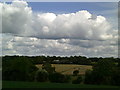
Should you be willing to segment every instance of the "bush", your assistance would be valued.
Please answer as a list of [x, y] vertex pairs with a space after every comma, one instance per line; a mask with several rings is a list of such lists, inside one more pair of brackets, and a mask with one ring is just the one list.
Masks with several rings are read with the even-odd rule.
[[65, 75], [65, 83], [69, 83], [71, 80], [71, 76], [69, 75]]
[[112, 81], [112, 76], [114, 72], [115, 66], [114, 62], [112, 60], [106, 59], [101, 59], [103, 60], [99, 60], [95, 66], [93, 67], [93, 71], [87, 71], [85, 75], [85, 84], [100, 84], [107, 85], [111, 85]]
[[36, 73], [35, 80], [39, 82], [44, 82], [48, 81], [49, 74], [48, 73], [46, 70], [38, 70]]
[[85, 78], [84, 83], [87, 84], [92, 84], [93, 83], [92, 79], [93, 81], [92, 77], [93, 79], [92, 75], [92, 71], [91, 70], [87, 70], [85, 74]]
[[116, 85], [120, 86], [120, 68], [117, 68], [114, 72], [112, 76], [112, 85]]
[[81, 76], [78, 76], [77, 79], [73, 80], [72, 83], [75, 84], [80, 84], [83, 80]]
[[11, 59], [3, 60], [2, 64], [3, 62], [2, 75], [3, 77], [2, 78], [3, 80], [18, 81], [32, 81], [34, 78], [34, 74], [36, 73], [33, 73], [39, 69], [33, 65], [32, 62], [31, 62], [27, 59], [24, 57], [20, 57], [22, 58], [14, 58], [12, 61]]
[[77, 76], [79, 74], [79, 70], [74, 70], [73, 73], [74, 76]]
[[42, 69], [44, 69], [49, 73], [54, 73], [55, 71], [55, 67], [52, 67], [52, 65], [50, 63], [46, 62], [42, 65]]
[[71, 76], [67, 76], [57, 72], [56, 72], [54, 73], [53, 73], [49, 75], [49, 79], [51, 82], [60, 83], [65, 83], [69, 82], [71, 78], [69, 77]]

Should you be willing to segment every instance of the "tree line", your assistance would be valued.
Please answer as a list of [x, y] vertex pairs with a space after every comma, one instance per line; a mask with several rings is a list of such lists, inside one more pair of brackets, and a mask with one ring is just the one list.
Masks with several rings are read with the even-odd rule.
[[69, 57], [65, 56], [67, 57], [53, 56], [3, 56], [2, 58], [3, 62], [5, 60], [10, 60], [15, 59], [26, 58], [24, 59], [29, 60], [34, 64], [42, 64], [47, 61], [48, 62], [52, 64], [71, 64], [86, 65], [91, 65], [99, 61], [99, 60], [108, 59], [113, 61], [117, 63], [119, 62], [119, 58], [115, 58], [111, 57], [105, 58], [100, 57], [98, 58], [99, 57], [94, 57], [88, 58], [84, 56], [71, 56]]
[[[52, 61], [52, 59], [47, 59], [50, 58], [54, 58], [52, 57], [48, 57], [42, 56], [36, 57], [18, 56], [4, 56], [2, 60], [2, 79], [6, 81], [26, 81], [43, 82], [48, 82], [63, 83], [67, 83], [80, 84], [81, 82], [85, 84], [90, 84], [107, 85], [120, 85], [120, 59], [110, 58], [104, 58], [96, 60], [94, 64], [91, 65], [93, 66], [92, 70], [87, 70], [84, 76], [78, 75], [79, 71], [73, 71], [73, 75], [64, 75], [60, 73], [55, 71], [55, 67], [52, 67], [51, 63]], [[41, 69], [37, 68], [35, 65], [35, 64], [39, 64], [41, 63], [43, 64]], [[71, 58], [69, 57], [60, 57], [59, 60], [68, 60], [64, 58]], [[43, 62], [33, 62], [37, 59]], [[73, 60], [77, 61], [78, 62], [75, 58], [81, 58], [75, 56]], [[57, 58], [53, 59], [54, 60], [58, 60], [58, 56]], [[85, 58], [88, 60], [91, 58]], [[82, 59], [78, 60], [80, 61]], [[43, 59], [40, 59], [41, 58]], [[75, 79], [72, 79], [73, 78]]]

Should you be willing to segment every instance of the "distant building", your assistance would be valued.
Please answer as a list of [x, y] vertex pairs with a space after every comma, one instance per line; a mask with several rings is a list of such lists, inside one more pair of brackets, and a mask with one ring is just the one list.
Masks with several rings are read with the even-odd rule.
[[53, 63], [60, 63], [60, 60], [53, 60]]

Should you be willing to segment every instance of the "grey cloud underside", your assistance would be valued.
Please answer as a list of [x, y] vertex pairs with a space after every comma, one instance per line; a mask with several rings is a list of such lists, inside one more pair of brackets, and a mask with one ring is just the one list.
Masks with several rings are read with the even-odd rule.
[[115, 40], [114, 42], [112, 41], [97, 41], [83, 40], [67, 39], [49, 40], [51, 39], [40, 39], [32, 37], [23, 37], [13, 36], [9, 34], [9, 35], [4, 34], [3, 37], [3, 41], [5, 41], [1, 44], [3, 44], [3, 55], [7, 54], [8, 55], [59, 55], [63, 56], [68, 55], [68, 56], [73, 55], [77, 55], [94, 56], [104, 56], [102, 57], [110, 56], [117, 57], [117, 45], [109, 45], [113, 43], [116, 44], [117, 44]]
[[0, 11], [0, 15], [2, 15], [2, 29], [3, 36], [2, 40], [3, 42], [1, 43], [3, 51], [3, 55], [9, 54], [13, 55], [17, 54], [22, 55], [75, 55], [96, 56], [117, 56], [117, 38], [118, 38], [117, 34], [117, 30], [114, 30], [110, 24], [104, 16], [101, 16], [93, 15], [89, 12], [85, 10], [79, 11], [75, 13], [61, 14], [55, 15], [57, 14], [51, 13], [45, 13], [39, 12], [41, 13], [35, 13], [28, 5], [25, 1], [13, 1], [12, 4], [4, 4], [0, 3], [0, 6], [2, 6], [2, 14]]

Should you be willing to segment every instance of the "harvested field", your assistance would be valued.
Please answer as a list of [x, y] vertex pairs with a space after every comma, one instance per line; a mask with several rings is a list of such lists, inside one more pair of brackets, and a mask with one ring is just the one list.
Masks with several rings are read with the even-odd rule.
[[[92, 66], [86, 65], [82, 65], [68, 64], [52, 64], [53, 67], [55, 67], [56, 72], [60, 72], [60, 73], [68, 75], [72, 75], [74, 70], [79, 70], [79, 75], [84, 75], [86, 70], [91, 69], [92, 69]], [[40, 68], [42, 67], [42, 64], [36, 65], [39, 69]]]

